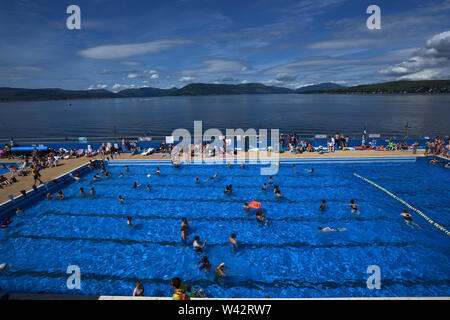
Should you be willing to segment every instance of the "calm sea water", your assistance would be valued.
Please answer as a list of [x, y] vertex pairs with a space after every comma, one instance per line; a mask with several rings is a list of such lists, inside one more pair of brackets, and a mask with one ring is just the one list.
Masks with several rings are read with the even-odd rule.
[[192, 131], [194, 120], [203, 120], [203, 130], [210, 128], [218, 128], [222, 130], [226, 128], [254, 128], [279, 129], [283, 132], [294, 131], [299, 134], [332, 134], [339, 132], [358, 137], [366, 124], [368, 133], [379, 133], [391, 136], [404, 137], [405, 123], [410, 123], [409, 135], [413, 137], [443, 135], [450, 135], [450, 95], [397, 95], [393, 96], [371, 95], [306, 95], [286, 94], [284, 95], [251, 95], [141, 98], [125, 99], [105, 99], [62, 101], [43, 101], [0, 103], [0, 139], [18, 138], [80, 137], [78, 136], [97, 137], [113, 136], [115, 131], [118, 136], [140, 136], [150, 131], [152, 135], [169, 135], [175, 128], [185, 128]]

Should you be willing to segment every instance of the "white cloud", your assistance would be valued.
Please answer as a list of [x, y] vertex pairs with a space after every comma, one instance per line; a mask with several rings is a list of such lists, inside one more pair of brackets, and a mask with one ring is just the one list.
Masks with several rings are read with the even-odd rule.
[[132, 74], [128, 74], [127, 78], [132, 79], [139, 77], [139, 74], [133, 73]]
[[119, 84], [117, 83], [112, 86], [112, 90], [115, 92], [120, 91], [126, 89], [132, 88], [136, 88], [138, 87], [134, 84]]
[[243, 80], [242, 79], [241, 84], [246, 84], [250, 82], [247, 80]]
[[235, 72], [244, 71], [248, 68], [240, 62], [236, 60], [220, 59], [211, 59], [203, 61], [206, 66], [207, 67], [188, 70], [183, 71], [183, 73], [191, 73], [195, 72], [200, 73], [212, 73]]
[[159, 40], [147, 42], [133, 44], [111, 45], [104, 45], [92, 47], [84, 50], [78, 51], [78, 54], [82, 56], [87, 58], [98, 59], [112, 59], [123, 58], [136, 55], [140, 55], [148, 53], [153, 53], [162, 51], [170, 49], [176, 46], [185, 44], [190, 43], [190, 41], [184, 40]]
[[188, 76], [184, 76], [182, 77], [177, 81], [184, 82], [190, 82], [196, 79], [195, 77]]
[[160, 76], [156, 73], [151, 75], [151, 79], [158, 79], [159, 77]]
[[88, 90], [100, 89], [104, 89], [108, 88], [108, 85], [104, 84], [97, 84], [95, 85], [90, 85], [88, 88]]
[[407, 60], [380, 70], [379, 73], [384, 75], [393, 76], [400, 80], [425, 80], [446, 78], [450, 77], [450, 30], [436, 35], [435, 35], [427, 41], [425, 46], [415, 51], [412, 56]]

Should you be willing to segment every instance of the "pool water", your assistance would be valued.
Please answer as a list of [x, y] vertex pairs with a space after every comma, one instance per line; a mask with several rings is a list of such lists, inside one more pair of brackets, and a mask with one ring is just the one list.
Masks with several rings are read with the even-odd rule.
[[[262, 191], [261, 186], [269, 181], [268, 176], [260, 176], [260, 165], [247, 165], [244, 169], [237, 165], [185, 165], [178, 169], [160, 164], [161, 176], [154, 175], [156, 166], [128, 164], [129, 173], [122, 163], [107, 165], [113, 176], [91, 183], [95, 171], [64, 187], [65, 200], [44, 200], [36, 202], [18, 217], [14, 217], [12, 225], [0, 231], [0, 263], [6, 262], [10, 265], [0, 276], [0, 287], [9, 292], [38, 292], [92, 295], [132, 295], [136, 278], [144, 284], [146, 296], [171, 296], [170, 278], [178, 276], [187, 283], [204, 289], [207, 297], [269, 297], [278, 298], [320, 297], [423, 296], [448, 296], [450, 292], [450, 238], [415, 213], [411, 212], [420, 229], [407, 226], [399, 214], [406, 208], [402, 204], [366, 182], [353, 176], [355, 172], [386, 188], [446, 228], [450, 226], [450, 171], [423, 161], [412, 162], [334, 163], [296, 164], [296, 172], [287, 164], [283, 164], [274, 179], [286, 199], [276, 198], [271, 190]], [[214, 272], [206, 274], [194, 267], [202, 256], [192, 251], [192, 240], [195, 235], [207, 241], [205, 252], [214, 267], [224, 261], [228, 268], [222, 286], [214, 281]], [[243, 202], [260, 201], [270, 222], [265, 226], [259, 226], [254, 215], [243, 212]], [[66, 285], [68, 265], [78, 265], [81, 270], [81, 290], [69, 290]], [[381, 269], [381, 289], [368, 289], [366, 282], [369, 276], [366, 268], [375, 264]], [[191, 219], [188, 246], [180, 241], [181, 217]], [[88, 192], [93, 185], [97, 194], [94, 198], [79, 196], [78, 191], [81, 186]], [[231, 233], [236, 233], [240, 248], [233, 252], [228, 241]], [[360, 216], [353, 215], [348, 204], [351, 198], [359, 204]], [[342, 232], [317, 232], [318, 226], [348, 229]], [[323, 212], [318, 209], [322, 199], [326, 199], [329, 208]], [[233, 192], [230, 196], [223, 192], [227, 184], [233, 184]], [[126, 225], [127, 215], [133, 217], [132, 227]], [[217, 172], [219, 177], [209, 182], [204, 181]], [[135, 180], [142, 185], [135, 189], [131, 188]], [[118, 194], [126, 200], [119, 205]], [[146, 190], [146, 183], [151, 185], [151, 191]], [[313, 166], [314, 173], [305, 172]], [[197, 176], [202, 183], [194, 183]]]

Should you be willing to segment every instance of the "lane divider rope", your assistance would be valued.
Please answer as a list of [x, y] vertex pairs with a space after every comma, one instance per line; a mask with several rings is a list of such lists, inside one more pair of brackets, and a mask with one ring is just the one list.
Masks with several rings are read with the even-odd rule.
[[450, 231], [431, 219], [422, 212], [419, 210], [413, 207], [412, 206], [389, 191], [370, 180], [363, 177], [355, 173], [353, 175], [363, 180], [379, 189], [383, 191], [392, 197], [420, 215], [421, 216], [428, 222], [435, 227], [443, 232], [448, 236], [450, 236]]

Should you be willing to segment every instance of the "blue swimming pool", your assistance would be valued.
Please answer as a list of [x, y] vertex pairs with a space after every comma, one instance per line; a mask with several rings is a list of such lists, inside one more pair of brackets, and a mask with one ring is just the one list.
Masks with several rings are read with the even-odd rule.
[[[448, 229], [450, 225], [450, 171], [423, 161], [361, 163], [347, 161], [334, 163], [297, 163], [295, 172], [288, 163], [282, 163], [274, 181], [286, 198], [278, 200], [271, 190], [262, 191], [261, 186], [270, 179], [259, 174], [260, 165], [247, 165], [244, 169], [237, 165], [185, 165], [178, 169], [165, 165], [159, 165], [163, 175], [155, 176], [156, 166], [140, 163], [128, 163], [129, 173], [125, 169], [125, 163], [108, 164], [112, 177], [90, 182], [96, 171], [89, 173], [80, 180], [63, 186], [65, 200], [42, 200], [31, 205], [5, 229], [0, 230], [0, 263], [6, 262], [10, 265], [0, 276], [0, 287], [9, 292], [38, 292], [93, 295], [132, 295], [135, 279], [141, 279], [147, 296], [171, 296], [170, 278], [178, 276], [188, 284], [203, 288], [208, 297], [269, 297], [288, 298], [307, 297], [450, 296], [450, 238], [412, 211], [413, 218], [422, 229], [407, 226], [399, 214], [405, 207], [401, 203], [369, 184], [353, 176], [354, 171], [386, 188]], [[206, 253], [213, 267], [224, 261], [229, 268], [222, 286], [215, 282], [213, 272], [205, 274], [194, 267], [201, 257], [192, 250], [192, 238], [196, 235], [207, 241]], [[270, 222], [265, 226], [258, 225], [254, 216], [243, 212], [243, 201], [260, 201]], [[69, 290], [66, 286], [67, 277], [66, 270], [69, 265], [78, 265], [81, 270], [81, 290]], [[369, 275], [366, 271], [369, 265], [378, 265], [381, 271], [381, 290], [367, 289], [366, 282]], [[182, 216], [191, 219], [188, 246], [180, 242], [180, 225]], [[236, 233], [240, 248], [236, 253], [231, 250], [228, 240], [231, 233]], [[97, 193], [94, 198], [79, 196], [79, 187], [89, 191], [93, 185]], [[348, 205], [350, 198], [360, 205], [360, 216], [353, 215]], [[317, 232], [318, 226], [348, 229], [342, 232]], [[318, 209], [322, 199], [326, 199], [329, 208], [323, 212]], [[223, 191], [227, 184], [233, 184], [233, 194], [227, 195]], [[127, 215], [133, 217], [134, 227], [126, 226]], [[219, 177], [209, 182], [204, 181], [217, 172]], [[142, 185], [135, 189], [131, 188], [135, 180]], [[126, 200], [122, 204], [116, 199], [119, 194]], [[146, 190], [146, 183], [151, 185], [151, 191]], [[313, 166], [314, 173], [305, 172]], [[197, 176], [202, 183], [194, 183]]]

